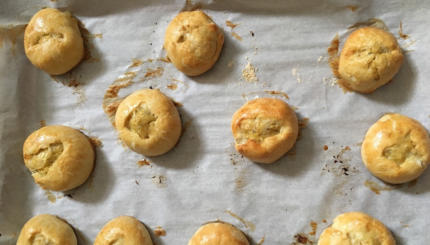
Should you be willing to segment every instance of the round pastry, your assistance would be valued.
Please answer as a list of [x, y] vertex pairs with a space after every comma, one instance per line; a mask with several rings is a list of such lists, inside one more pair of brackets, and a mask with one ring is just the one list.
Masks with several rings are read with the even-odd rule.
[[200, 227], [192, 237], [188, 243], [188, 245], [223, 245], [227, 244], [230, 245], [249, 245], [249, 242], [245, 235], [237, 228], [230, 224], [222, 222], [215, 222], [213, 223], [209, 223]]
[[215, 63], [219, 57], [224, 41], [224, 37], [223, 33], [218, 26], [214, 23], [210, 17], [200, 10], [194, 11], [187, 11], [179, 13], [170, 23], [168, 26], [165, 34], [164, 47], [167, 52], [168, 57], [176, 67], [179, 70], [189, 76], [197, 76], [209, 70]]
[[56, 191], [64, 191], [72, 189], [84, 183], [89, 176], [94, 166], [95, 155], [93, 147], [88, 138], [79, 131], [69, 127], [56, 125], [57, 126], [46, 126], [32, 133], [25, 141], [23, 147], [23, 156], [26, 167], [30, 170], [35, 181], [38, 184], [44, 189]]
[[352, 90], [362, 93], [371, 93], [376, 89], [389, 82], [399, 70], [403, 62], [403, 55], [395, 37], [390, 33], [381, 29], [372, 27], [365, 27], [356, 30], [350, 34], [345, 43], [340, 55], [338, 72], [340, 77], [339, 84], [348, 90]]
[[106, 224], [101, 230], [98, 234], [95, 240], [94, 245], [108, 245], [112, 244], [131, 245], [151, 245], [153, 244], [150, 236], [147, 230], [143, 224], [138, 220], [133, 217], [127, 216], [120, 216], [113, 219]]
[[332, 225], [324, 230], [320, 236], [318, 241], [318, 245], [354, 245], [358, 244], [375, 245], [395, 245], [396, 243], [390, 231], [385, 226], [385, 225], [378, 220], [366, 214], [359, 212], [349, 212], [337, 216], [333, 221]]
[[59, 75], [67, 72], [77, 65], [82, 59], [84, 55], [84, 43], [79, 29], [77, 20], [68, 12], [62, 12], [56, 9], [46, 8], [41, 10], [34, 15], [25, 29], [24, 40], [25, 53], [32, 64], [48, 73], [52, 75]]
[[53, 215], [47, 214], [41, 214], [30, 219], [26, 223], [21, 230], [16, 245], [34, 245], [38, 244], [43, 245], [47, 244], [52, 245], [77, 245], [77, 239], [73, 230], [66, 222], [59, 218]]
[[172, 101], [166, 96], [158, 90], [144, 89], [135, 92], [130, 95], [121, 102], [115, 116], [115, 125], [119, 133], [120, 139], [135, 152], [148, 156], [155, 156], [163, 154], [167, 152], [175, 146], [179, 139], [182, 130], [180, 117], [178, 112]]
[[429, 136], [425, 128], [417, 121], [408, 117], [398, 114], [386, 114], [370, 127], [365, 136], [361, 150], [362, 159], [365, 165], [372, 174], [386, 182], [394, 184], [404, 183], [412, 180], [420, 176], [427, 167], [430, 162], [430, 141]]
[[280, 158], [294, 146], [298, 135], [298, 121], [295, 113], [283, 100], [272, 98], [260, 98], [249, 101], [233, 114], [231, 126], [235, 142], [235, 147], [237, 151], [254, 162], [263, 163], [272, 163]]

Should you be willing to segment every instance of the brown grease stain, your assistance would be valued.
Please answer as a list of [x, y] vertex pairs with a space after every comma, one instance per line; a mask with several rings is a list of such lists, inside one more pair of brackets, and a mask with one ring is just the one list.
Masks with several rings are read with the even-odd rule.
[[287, 93], [281, 91], [269, 90], [265, 90], [264, 92], [268, 94], [274, 95], [278, 95], [284, 97], [285, 99], [289, 99], [289, 95], [288, 97]]
[[143, 64], [143, 61], [139, 59], [134, 59], [136, 58], [132, 59], [132, 64], [127, 67], [130, 68], [137, 67]]
[[166, 236], [166, 232], [161, 226], [157, 226], [154, 230], [154, 233], [157, 237]]
[[226, 210], [225, 212], [232, 216], [232, 217], [237, 219], [239, 221], [248, 229], [253, 232], [254, 230], [255, 232], [255, 224], [253, 224], [253, 223], [246, 220], [242, 218], [236, 214], [230, 211], [231, 210]]
[[382, 192], [380, 191], [389, 191], [393, 190], [393, 187], [387, 186], [383, 186], [375, 182], [368, 180], [367, 179], [364, 183], [365, 186], [367, 187], [376, 194], [378, 195]]
[[301, 119], [298, 121], [299, 128], [302, 129], [306, 128], [309, 122], [309, 118], [305, 117]]
[[176, 85], [178, 84], [172, 83], [170, 85], [169, 83], [166, 87], [171, 90], [176, 90], [178, 86]]
[[326, 145], [323, 146], [324, 151], [327, 151], [328, 150], [328, 146]]
[[233, 37], [240, 41], [242, 41], [242, 37], [235, 32], [232, 31], [231, 33]]
[[151, 163], [147, 160], [146, 159], [142, 160], [140, 160], [136, 163], [140, 166], [139, 167], [145, 166], [149, 166], [150, 164]]
[[151, 78], [163, 76], [162, 75], [164, 71], [164, 68], [160, 67], [158, 67], [155, 69], [148, 68], [147, 72], [145, 73], [144, 78]]
[[226, 20], [225, 24], [232, 29], [234, 29], [237, 25], [238, 27], [238, 24], [234, 24], [234, 23], [228, 20]]
[[316, 233], [318, 224], [316, 222], [312, 221], [311, 220], [310, 224], [312, 231], [307, 234], [311, 235], [315, 235]]
[[409, 35], [403, 33], [403, 28], [402, 21], [400, 21], [398, 35], [399, 33], [400, 38], [404, 39], [405, 40], [409, 38]]
[[313, 244], [313, 242], [305, 235], [307, 234], [299, 233], [295, 235], [294, 234], [294, 239], [295, 239], [293, 243], [291, 244], [293, 245], [297, 245], [301, 244], [305, 245], [309, 244]]
[[336, 34], [336, 35], [332, 40], [327, 50], [329, 58], [328, 61], [331, 69], [334, 76], [339, 79], [340, 77], [340, 75], [338, 71], [339, 63], [339, 45], [340, 43], [338, 34]]

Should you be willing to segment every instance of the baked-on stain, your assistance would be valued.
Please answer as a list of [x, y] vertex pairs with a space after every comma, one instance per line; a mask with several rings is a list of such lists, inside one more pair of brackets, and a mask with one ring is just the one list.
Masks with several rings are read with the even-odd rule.
[[364, 183], [365, 186], [367, 187], [376, 194], [378, 195], [382, 192], [380, 191], [388, 191], [393, 190], [393, 187], [389, 186], [384, 186], [380, 185], [377, 183], [370, 180], [366, 180]]
[[136, 163], [140, 166], [139, 167], [150, 165], [150, 162], [148, 160], [144, 159], [142, 160], [140, 160]]
[[127, 67], [130, 68], [137, 67], [143, 64], [143, 61], [139, 59], [134, 59], [136, 58], [132, 59], [132, 64]]
[[171, 62], [169, 58], [170, 57], [161, 57], [163, 58], [159, 58], [158, 60], [166, 63], [170, 63]]
[[303, 244], [301, 245], [313, 244], [313, 242], [305, 235], [307, 234], [299, 233], [295, 235], [294, 234], [294, 239], [295, 239], [293, 243], [292, 244], [292, 245], [296, 245]]
[[42, 128], [46, 126], [46, 121], [44, 120], [40, 120], [40, 128]]
[[235, 218], [239, 221], [248, 229], [253, 232], [254, 230], [255, 232], [255, 228], [256, 228], [254, 224], [253, 223], [246, 220], [242, 218], [236, 214], [230, 211], [231, 210], [226, 210], [225, 212], [232, 216], [234, 218]]
[[162, 76], [163, 72], [164, 72], [164, 68], [160, 67], [158, 67], [155, 69], [148, 68], [148, 69], [144, 76], [144, 79], [149, 78], [153, 78]]
[[139, 183], [136, 179], [135, 181], [135, 184], [138, 185], [139, 185]]
[[409, 38], [409, 35], [403, 33], [403, 30], [402, 21], [400, 21], [398, 35], [399, 33], [399, 37], [405, 40]]
[[235, 187], [237, 191], [243, 191], [244, 187], [247, 185], [246, 176], [247, 176], [246, 169], [241, 169], [238, 174], [238, 175], [235, 180]]
[[89, 137], [90, 143], [95, 147], [102, 147], [103, 145], [102, 141], [97, 137], [91, 136], [93, 137]]
[[328, 150], [328, 146], [326, 145], [323, 146], [324, 151], [327, 151]]
[[285, 99], [289, 99], [289, 95], [288, 97], [287, 93], [281, 91], [269, 90], [265, 90], [264, 92], [268, 94], [274, 95], [278, 95], [284, 97]]
[[235, 32], [233, 30], [231, 33], [233, 37], [240, 41], [242, 41], [242, 37]]
[[327, 50], [329, 58], [328, 61], [331, 69], [334, 76], [339, 79], [340, 77], [339, 70], [338, 72], [339, 62], [339, 37], [337, 33], [336, 35], [332, 40]]
[[56, 197], [51, 191], [47, 190], [45, 190], [45, 194], [47, 198], [51, 203], [55, 203], [56, 201]]
[[298, 121], [298, 125], [300, 129], [302, 129], [306, 128], [309, 122], [309, 118], [305, 117], [303, 118]]
[[5, 40], [9, 40], [11, 44], [11, 51], [14, 56], [16, 53], [16, 48], [17, 38], [22, 35], [24, 34], [25, 29], [26, 25], [10, 25], [6, 27], [0, 27], [0, 48], [2, 48]]
[[354, 12], [360, 7], [356, 5], [348, 5], [344, 7], [350, 10], [350, 11]]
[[171, 90], [176, 90], [178, 86], [176, 85], [178, 84], [172, 83], [170, 85], [169, 83], [166, 87]]
[[325, 219], [322, 220], [323, 223], [327, 223], [327, 220]]
[[360, 171], [354, 166], [352, 166], [348, 163], [349, 159], [345, 159], [343, 156], [345, 152], [349, 151], [352, 149], [348, 146], [346, 146], [342, 148], [340, 152], [332, 156], [332, 161], [331, 159], [330, 163], [326, 163], [322, 169], [324, 171], [328, 171], [326, 172], [332, 173], [337, 176], [348, 176], [357, 174]]
[[263, 236], [259, 241], [257, 244], [258, 245], [263, 245], [263, 244], [265, 240], [265, 236]]
[[162, 236], [166, 236], [166, 232], [161, 226], [157, 226], [154, 230], [154, 234], [158, 237]]
[[315, 235], [317, 230], [317, 223], [313, 221], [311, 221], [310, 224], [312, 230], [310, 230], [312, 231], [307, 234], [311, 235]]
[[234, 23], [228, 20], [226, 20], [225, 24], [232, 29], [234, 29], [237, 25], [238, 27], [238, 24], [234, 24]]
[[257, 82], [258, 80], [258, 79], [256, 75], [256, 69], [249, 61], [242, 71], [242, 78], [246, 80], [248, 82]]

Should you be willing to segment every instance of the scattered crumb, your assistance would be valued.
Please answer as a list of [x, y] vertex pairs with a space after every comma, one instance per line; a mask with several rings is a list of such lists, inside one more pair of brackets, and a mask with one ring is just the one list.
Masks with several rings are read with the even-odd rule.
[[3, 46], [4, 41], [7, 40], [9, 41], [11, 45], [10, 50], [11, 48], [11, 52], [14, 56], [16, 53], [16, 45], [18, 38], [19, 37], [24, 34], [25, 29], [26, 25], [10, 25], [6, 27], [0, 27], [0, 48], [4, 47]]
[[47, 126], [46, 125], [46, 121], [44, 120], [40, 120], [40, 128]]
[[268, 94], [275, 95], [279, 95], [285, 98], [285, 99], [289, 99], [289, 97], [285, 92], [272, 90], [265, 90], [264, 92]]
[[154, 230], [154, 234], [158, 237], [162, 236], [166, 236], [166, 232], [161, 226], [157, 226]]
[[248, 221], [247, 221], [236, 214], [230, 211], [231, 210], [226, 210], [225, 212], [232, 216], [232, 217], [237, 219], [238, 220], [248, 229], [253, 232], [254, 230], [255, 232], [255, 228], [256, 228], [254, 224]]
[[135, 184], [138, 185], [139, 185], [139, 183], [136, 179], [135, 181]]
[[103, 145], [102, 141], [97, 137], [92, 136], [94, 137], [89, 137], [91, 144], [95, 147], [102, 147]]
[[176, 90], [177, 88], [177, 84], [173, 83], [169, 84], [166, 86], [166, 87], [171, 90]]
[[299, 124], [299, 128], [301, 129], [306, 128], [309, 122], [309, 118], [305, 117], [305, 118], [300, 119], [298, 123]]
[[409, 38], [409, 35], [403, 33], [403, 30], [402, 21], [400, 21], [398, 35], [399, 33], [400, 38], [405, 39], [405, 40]]
[[224, 23], [226, 23], [226, 25], [232, 29], [234, 29], [237, 25], [238, 27], [238, 24], [234, 24], [234, 23], [228, 20]]
[[[256, 34], [252, 31], [250, 31], [251, 36], [254, 37], [255, 35]], [[263, 238], [264, 238], [264, 237], [263, 236]], [[264, 239], [263, 240], [264, 242]]]
[[143, 61], [139, 59], [132, 59], [132, 63], [133, 64], [129, 65], [128, 69], [129, 68], [137, 67], [143, 64]]
[[381, 191], [389, 191], [393, 189], [393, 187], [389, 186], [383, 186], [378, 184], [378, 183], [368, 180], [367, 179], [364, 183], [365, 186], [367, 187], [376, 194], [379, 195]]
[[145, 73], [144, 78], [150, 78], [159, 77], [163, 74], [164, 70], [162, 67], [158, 67], [155, 69], [148, 68], [147, 72]]
[[258, 245], [263, 245], [263, 244], [265, 240], [265, 236], [263, 236], [259, 241], [257, 244]]
[[242, 37], [235, 32], [232, 31], [231, 33], [233, 37], [240, 41], [242, 41]]
[[306, 235], [307, 234], [299, 233], [295, 235], [294, 234], [294, 239], [295, 239], [293, 243], [290, 245], [297, 245], [301, 244], [305, 245], [309, 244], [313, 244], [308, 238]]
[[328, 150], [328, 146], [326, 145], [323, 146], [324, 151], [327, 151]]
[[159, 175], [161, 176], [152, 176], [152, 182], [158, 186], [158, 187], [162, 188], [167, 186], [167, 178], [165, 176]]
[[139, 160], [137, 163], [139, 166], [140, 167], [147, 165], [148, 165], [149, 167], [150, 163], [148, 160], [144, 159], [145, 160]]
[[322, 220], [323, 223], [327, 223], [327, 220], [325, 219]]
[[326, 163], [322, 169], [322, 170], [333, 174], [337, 176], [348, 176], [357, 174], [359, 171], [355, 166], [351, 166], [349, 163], [350, 159], [345, 158], [344, 156], [345, 152], [349, 151], [352, 149], [348, 146], [346, 146], [342, 148], [340, 152], [332, 156], [332, 158], [329, 163]]
[[299, 73], [297, 68], [292, 68], [291, 72], [292, 74], [296, 79], [298, 83], [301, 83], [302, 81], [300, 73]]
[[359, 7], [356, 5], [349, 5], [345, 6], [345, 7], [353, 12], [355, 12]]
[[56, 201], [56, 197], [51, 191], [47, 190], [45, 190], [45, 194], [47, 198], [51, 203], [55, 203]]
[[248, 82], [257, 82], [258, 80], [257, 76], [256, 75], [256, 69], [249, 61], [242, 71], [242, 77]]
[[326, 84], [330, 85], [332, 87], [336, 85], [337, 83], [337, 78], [333, 77], [327, 78], [329, 77], [323, 77], [323, 83]]
[[307, 234], [311, 235], [315, 235], [317, 230], [317, 226], [318, 224], [316, 222], [312, 221], [311, 220], [310, 224], [312, 231]]
[[324, 57], [323, 56], [319, 56], [319, 58], [317, 60], [318, 63], [322, 62], [324, 59]]

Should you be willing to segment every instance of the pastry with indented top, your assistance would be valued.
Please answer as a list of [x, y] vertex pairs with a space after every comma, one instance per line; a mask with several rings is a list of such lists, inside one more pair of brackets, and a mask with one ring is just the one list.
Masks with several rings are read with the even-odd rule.
[[27, 221], [21, 230], [16, 245], [77, 245], [77, 239], [73, 230], [71, 226], [61, 219], [53, 215], [47, 214], [43, 214], [36, 216]]
[[294, 146], [298, 135], [298, 121], [295, 112], [291, 109], [287, 103], [279, 99], [271, 98], [260, 98], [249, 101], [233, 114], [231, 126], [235, 142], [235, 147], [237, 151], [254, 162], [261, 163], [272, 163], [280, 158]]
[[320, 236], [318, 241], [318, 245], [369, 245], [395, 245], [396, 243], [390, 231], [385, 226], [385, 225], [378, 220], [366, 214], [359, 212], [351, 212], [338, 215], [333, 221], [332, 225], [324, 230]]
[[249, 242], [245, 235], [239, 229], [232, 225], [227, 223], [221, 222], [215, 222], [213, 223], [209, 223], [202, 226], [197, 230], [188, 243], [188, 245], [227, 245], [225, 244], [232, 245], [249, 245]]
[[48, 73], [52, 75], [57, 75], [66, 73], [78, 64], [84, 56], [84, 43], [79, 29], [77, 20], [68, 12], [62, 12], [56, 9], [50, 8], [46, 8], [41, 10], [34, 15], [25, 29], [24, 40], [25, 53], [32, 64]]
[[120, 216], [113, 219], [106, 224], [101, 230], [98, 234], [95, 240], [94, 245], [109, 245], [113, 244], [124, 245], [153, 245], [150, 235], [144, 225], [140, 221], [133, 217], [129, 216]]
[[171, 99], [158, 90], [144, 89], [135, 92], [124, 99], [119, 106], [115, 116], [115, 126], [119, 133], [120, 139], [135, 152], [148, 156], [156, 156], [164, 154], [173, 148], [180, 138], [182, 128], [179, 114]]
[[400, 47], [397, 42], [396, 38], [390, 33], [382, 29], [371, 27], [363, 27], [352, 32], [348, 37], [340, 54], [338, 71], [340, 78], [338, 82], [341, 86], [348, 90], [352, 90], [362, 93], [370, 93], [387, 83], [394, 77], [399, 70], [403, 62], [403, 55]]
[[88, 138], [78, 130], [65, 126], [54, 125], [41, 128], [32, 133], [25, 141], [23, 147], [23, 156], [26, 167], [30, 170], [35, 181], [38, 184], [44, 189], [56, 191], [64, 191], [72, 189], [84, 183], [87, 179], [92, 171], [94, 165], [95, 155], [93, 147]]
[[170, 59], [177, 69], [189, 76], [197, 76], [207, 71], [215, 64], [218, 59], [222, 49], [224, 41], [224, 35], [222, 31], [213, 21], [210, 17], [200, 10], [194, 11], [185, 11], [180, 13], [172, 20], [168, 26], [165, 34], [164, 45], [168, 58]]
[[366, 167], [372, 174], [386, 182], [396, 184], [408, 182], [415, 179], [420, 176], [427, 167], [430, 162], [430, 141], [429, 136], [425, 128], [417, 121], [403, 115], [397, 114], [386, 114], [370, 127], [365, 136], [361, 150], [362, 159]]

